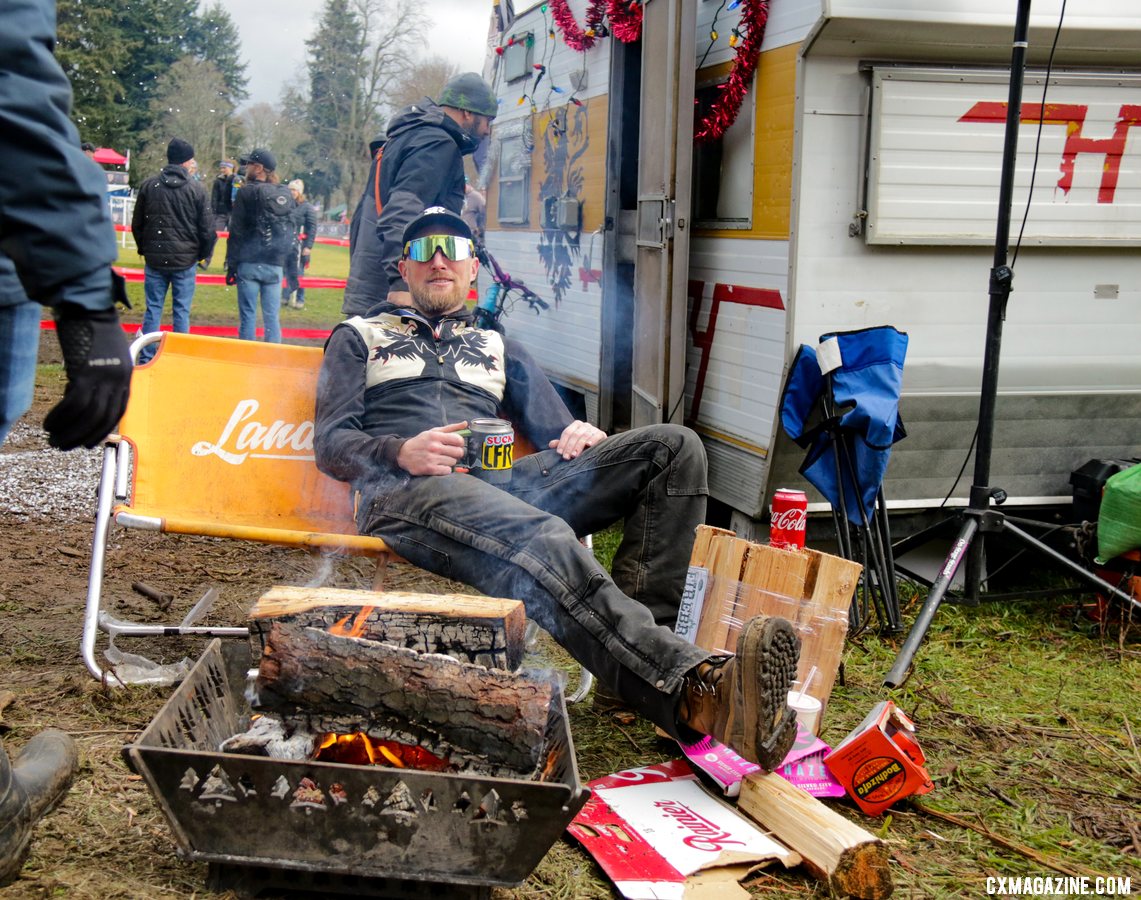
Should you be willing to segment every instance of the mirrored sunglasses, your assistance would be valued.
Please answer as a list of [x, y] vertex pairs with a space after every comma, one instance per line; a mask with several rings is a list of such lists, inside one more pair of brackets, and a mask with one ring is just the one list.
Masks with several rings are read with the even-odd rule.
[[474, 244], [470, 239], [452, 235], [428, 235], [407, 242], [404, 246], [404, 258], [419, 262], [427, 262], [431, 260], [437, 250], [442, 250], [444, 254], [449, 260], [458, 261], [470, 258], [474, 255]]

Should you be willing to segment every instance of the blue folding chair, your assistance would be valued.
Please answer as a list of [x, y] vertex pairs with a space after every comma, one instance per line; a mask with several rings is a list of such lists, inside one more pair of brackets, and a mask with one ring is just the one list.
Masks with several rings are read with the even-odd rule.
[[853, 629], [860, 629], [868, 619], [868, 597], [879, 614], [883, 631], [902, 631], [887, 512], [882, 487], [893, 445], [907, 435], [898, 408], [908, 336], [892, 327], [882, 326], [855, 331], [824, 334], [815, 348], [802, 344], [792, 364], [780, 404], [782, 428], [807, 453], [799, 473], [825, 497], [832, 507], [841, 556], [864, 563], [863, 604], [858, 596], [852, 612]]

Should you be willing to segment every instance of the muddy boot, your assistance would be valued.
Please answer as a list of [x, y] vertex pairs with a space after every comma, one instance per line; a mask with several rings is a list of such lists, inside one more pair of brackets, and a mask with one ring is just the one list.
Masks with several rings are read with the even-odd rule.
[[78, 765], [77, 749], [73, 739], [61, 731], [50, 728], [31, 739], [11, 762], [0, 744], [0, 887], [6, 886], [16, 879], [29, 850], [33, 825], [65, 796]]
[[769, 772], [778, 767], [790, 750], [796, 738], [796, 715], [787, 705], [787, 694], [796, 675], [800, 642], [790, 624], [782, 618], [758, 616], [745, 623], [738, 638], [735, 656], [715, 658], [700, 664], [687, 674], [677, 720], [693, 730], [712, 736], [744, 757]]

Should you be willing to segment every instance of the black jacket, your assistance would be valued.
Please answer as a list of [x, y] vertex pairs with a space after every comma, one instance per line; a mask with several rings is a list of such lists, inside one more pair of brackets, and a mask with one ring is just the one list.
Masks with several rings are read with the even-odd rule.
[[232, 198], [233, 174], [226, 176], [219, 175], [214, 179], [211, 190], [210, 204], [214, 215], [230, 216], [232, 208]]
[[349, 240], [350, 254], [350, 267], [343, 300], [342, 311], [346, 316], [363, 315], [372, 307], [387, 296], [388, 277], [384, 270], [380, 244], [376, 229], [378, 215], [377, 205], [378, 168], [383, 163], [374, 156], [368, 174], [365, 188], [351, 219]]
[[165, 166], [159, 175], [146, 180], [139, 190], [132, 219], [132, 231], [140, 253], [151, 268], [162, 270], [183, 270], [211, 257], [216, 239], [210, 205], [204, 188], [180, 165]]
[[317, 233], [317, 209], [313, 204], [303, 200], [295, 205], [291, 213], [291, 220], [295, 241], [299, 242], [301, 248], [310, 249], [314, 244]]
[[[293, 244], [293, 232], [291, 227], [286, 227], [279, 232], [272, 234], [259, 223], [259, 202], [263, 193], [270, 192], [287, 195], [288, 191], [284, 186], [271, 184], [265, 181], [254, 181], [246, 180], [237, 192], [230, 219], [230, 235], [227, 246], [226, 268], [233, 268], [239, 263], [259, 263], [283, 267]], [[291, 211], [296, 206], [291, 196], [287, 198]]]
[[0, 265], [0, 306], [22, 302], [28, 298], [50, 306], [65, 301], [93, 309], [112, 308], [110, 264], [117, 258], [117, 245], [106, 202], [106, 176], [99, 166], [82, 153], [77, 130], [68, 117], [71, 104], [71, 87], [53, 53], [55, 41], [55, 3], [50, 0], [4, 0], [0, 32], [0, 192], [0, 254], [8, 258]]
[[395, 460], [404, 441], [430, 428], [474, 418], [503, 416], [515, 423], [515, 428], [537, 447], [547, 447], [574, 419], [536, 362], [518, 343], [494, 331], [474, 327], [472, 315], [466, 309], [431, 323], [418, 312], [384, 303], [367, 318], [354, 317], [336, 326], [327, 342], [317, 394], [314, 445], [317, 465], [323, 472], [365, 491], [386, 475], [402, 475]]
[[378, 301], [384, 299], [388, 290], [407, 291], [407, 286], [400, 275], [397, 264], [402, 252], [402, 236], [404, 227], [427, 207], [444, 206], [458, 215], [464, 203], [464, 185], [463, 156], [474, 152], [479, 143], [469, 137], [434, 103], [426, 99], [422, 104], [410, 106], [396, 116], [388, 127], [381, 167], [380, 182], [381, 212], [376, 228], [382, 262], [388, 283], [375, 286]]

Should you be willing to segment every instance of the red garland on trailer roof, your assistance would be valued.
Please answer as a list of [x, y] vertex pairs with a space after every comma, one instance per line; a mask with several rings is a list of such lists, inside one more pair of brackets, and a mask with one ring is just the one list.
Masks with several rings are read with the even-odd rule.
[[769, 0], [743, 0], [741, 19], [735, 32], [743, 38], [736, 48], [736, 57], [726, 82], [719, 87], [719, 95], [712, 108], [695, 130], [694, 137], [695, 142], [709, 142], [721, 138], [738, 116], [742, 102], [748, 91], [757, 67], [769, 11]]
[[[562, 32], [564, 41], [573, 50], [584, 52], [594, 46], [597, 41], [610, 33], [627, 44], [640, 38], [643, 12], [640, 0], [590, 0], [587, 10], [585, 29], [580, 28], [566, 0], [548, 0], [554, 22]], [[604, 17], [610, 21], [609, 30], [604, 23]]]

